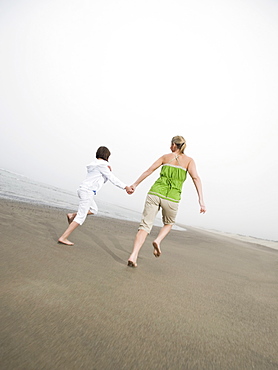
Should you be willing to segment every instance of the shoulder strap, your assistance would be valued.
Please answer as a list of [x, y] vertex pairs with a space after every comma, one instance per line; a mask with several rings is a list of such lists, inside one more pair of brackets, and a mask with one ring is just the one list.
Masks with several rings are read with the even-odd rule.
[[181, 167], [181, 165], [178, 158], [180, 156], [178, 155], [176, 156], [169, 161], [168, 163], [170, 163], [174, 160], [177, 160], [178, 163]]

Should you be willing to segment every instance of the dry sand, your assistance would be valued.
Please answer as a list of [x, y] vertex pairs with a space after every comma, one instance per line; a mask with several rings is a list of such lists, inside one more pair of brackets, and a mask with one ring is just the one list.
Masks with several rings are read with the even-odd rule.
[[132, 222], [91, 216], [71, 237], [75, 247], [68, 247], [57, 244], [57, 239], [67, 226], [65, 211], [58, 209], [0, 200], [1, 238], [1, 308], [1, 350], [0, 369], [68, 369], [152, 369], [278, 369], [278, 251], [267, 247], [191, 229], [171, 232], [162, 246], [162, 254], [159, 259], [153, 258], [151, 243], [159, 228], [154, 228], [142, 250], [136, 269], [128, 268], [126, 264], [138, 225]]

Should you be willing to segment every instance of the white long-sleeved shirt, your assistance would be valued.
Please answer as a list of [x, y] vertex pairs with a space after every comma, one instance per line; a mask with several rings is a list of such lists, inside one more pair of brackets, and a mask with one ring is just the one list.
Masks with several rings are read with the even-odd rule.
[[114, 185], [122, 189], [123, 189], [127, 186], [115, 176], [113, 174], [108, 167], [109, 165], [107, 161], [100, 159], [98, 159], [87, 165], [87, 174], [86, 178], [80, 185], [81, 188], [91, 191], [98, 192], [106, 181], [108, 180]]

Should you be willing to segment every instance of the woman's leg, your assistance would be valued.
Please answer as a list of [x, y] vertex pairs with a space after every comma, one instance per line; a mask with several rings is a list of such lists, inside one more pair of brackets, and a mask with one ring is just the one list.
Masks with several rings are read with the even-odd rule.
[[175, 219], [178, 211], [178, 203], [162, 199], [161, 201], [162, 213], [163, 221], [164, 225], [161, 229], [157, 237], [153, 242], [154, 251], [153, 253], [155, 257], [160, 257], [161, 253], [160, 245], [162, 241], [168, 234], [171, 230], [174, 223], [175, 223]]
[[149, 233], [142, 229], [141, 229], [137, 232], [134, 243], [133, 250], [128, 260], [128, 265], [132, 267], [136, 267], [137, 265], [136, 261], [137, 263], [138, 254], [142, 246], [143, 245], [148, 234]]
[[133, 267], [137, 267], [137, 263], [138, 254], [140, 250], [152, 228], [154, 220], [160, 207], [160, 197], [148, 194], [146, 199], [143, 213], [139, 229], [136, 235], [134, 242], [133, 250], [128, 260], [128, 266]]
[[159, 257], [161, 254], [161, 252], [160, 245], [162, 241], [167, 235], [171, 230], [172, 229], [172, 225], [170, 224], [165, 224], [161, 229], [157, 237], [153, 242], [154, 251], [153, 253], [155, 257]]

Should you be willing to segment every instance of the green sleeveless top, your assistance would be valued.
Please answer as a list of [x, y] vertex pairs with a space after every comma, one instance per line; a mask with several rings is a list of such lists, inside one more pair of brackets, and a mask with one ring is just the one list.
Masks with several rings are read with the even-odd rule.
[[162, 166], [159, 179], [155, 182], [149, 191], [148, 194], [156, 195], [163, 199], [165, 199], [176, 203], [180, 203], [179, 202], [181, 198], [182, 187], [187, 175], [187, 170], [184, 168], [168, 164]]

